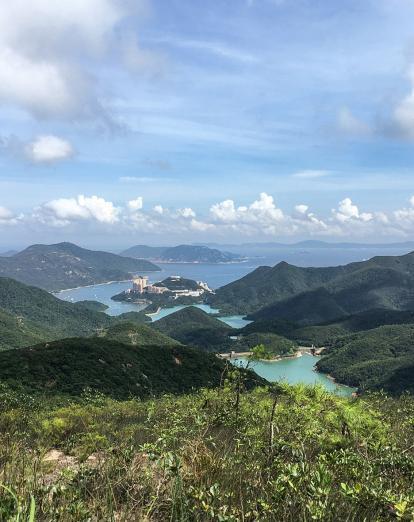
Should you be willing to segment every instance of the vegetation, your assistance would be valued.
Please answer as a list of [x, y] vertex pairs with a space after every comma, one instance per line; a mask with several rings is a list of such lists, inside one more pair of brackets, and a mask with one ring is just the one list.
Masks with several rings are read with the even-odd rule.
[[373, 389], [382, 389], [391, 394], [399, 394], [407, 391], [414, 392], [414, 325], [396, 325], [392, 326], [385, 326], [339, 338], [335, 342], [325, 356], [316, 364], [319, 370], [330, 374], [343, 383], [358, 387], [362, 390]]
[[22, 251], [10, 257], [0, 257], [0, 276], [10, 277], [27, 284], [32, 285], [51, 291], [57, 291], [63, 289], [89, 285], [111, 281], [118, 281], [130, 279], [132, 274], [139, 272], [145, 272], [159, 270], [157, 266], [146, 260], [139, 260], [125, 257], [106, 252], [87, 250], [70, 243], [59, 243], [54, 245], [33, 245]]
[[[108, 327], [114, 320], [104, 313], [91, 310], [90, 306], [80, 305], [64, 301], [57, 298], [45, 291], [35, 287], [27, 286], [14, 280], [6, 278], [0, 278], [0, 310], [4, 322], [5, 328], [0, 331], [0, 345], [3, 349], [18, 348], [32, 344], [41, 340], [52, 340], [75, 335], [90, 335], [102, 328]], [[7, 317], [8, 326], [5, 325]]]
[[153, 328], [179, 341], [184, 344], [197, 347], [207, 351], [212, 351], [219, 352], [232, 350], [233, 342], [229, 336], [233, 330], [225, 323], [196, 307], [189, 306], [154, 322]]
[[173, 247], [151, 247], [143, 245], [137, 245], [124, 251], [121, 255], [126, 255], [131, 257], [156, 260], [164, 262], [207, 263], [223, 263], [235, 261], [242, 259], [239, 255], [222, 251], [204, 246], [196, 245], [181, 245]]
[[153, 345], [162, 346], [175, 346], [181, 344], [176, 340], [171, 338], [155, 330], [149, 326], [141, 325], [131, 321], [124, 321], [116, 324], [98, 334], [101, 338], [135, 346], [149, 346]]
[[411, 520], [414, 516], [414, 448], [414, 400], [409, 395], [393, 400], [380, 395], [348, 400], [332, 395], [320, 388], [281, 385], [240, 392], [240, 381], [236, 369], [227, 376], [222, 387], [179, 397], [169, 396], [144, 401], [130, 400], [122, 402], [87, 393], [75, 401], [18, 394], [3, 386], [1, 395], [0, 422], [0, 520], [29, 520], [30, 508], [36, 520], [65, 522], [93, 520], [202, 521], [304, 521], [317, 520], [326, 522]]
[[244, 277], [217, 290], [215, 295], [209, 297], [209, 303], [227, 312], [250, 314], [253, 320], [268, 320], [280, 318], [305, 324], [314, 324], [377, 308], [393, 310], [404, 310], [412, 308], [412, 293], [414, 289], [414, 252], [401, 256], [375, 257], [367, 261], [337, 267], [317, 268], [304, 268], [292, 266], [285, 262], [280, 263], [274, 267], [260, 267]]
[[76, 302], [77, 306], [83, 306], [87, 308], [89, 310], [98, 312], [102, 312], [106, 311], [109, 307], [106, 305], [100, 302], [93, 300], [81, 300], [83, 301], [78, 301]]
[[[145, 345], [127, 345], [111, 339], [92, 338], [94, 339], [71, 338], [23, 349], [0, 352], [0, 382], [6, 383], [14, 389], [23, 389], [27, 392], [44, 392], [50, 395], [61, 394], [72, 396], [80, 396], [85, 388], [90, 388], [114, 398], [125, 399], [132, 397], [142, 398], [167, 393], [182, 393], [203, 387], [218, 386], [221, 382], [226, 365], [222, 360], [211, 354], [176, 344], [167, 346]], [[266, 382], [252, 373], [249, 378], [251, 382]]]
[[239, 337], [237, 341], [232, 344], [232, 350], [239, 352], [245, 352], [250, 351], [255, 347], [259, 345], [263, 346], [268, 354], [272, 357], [277, 356], [285, 356], [294, 355], [297, 350], [297, 345], [292, 341], [281, 336], [271, 333], [253, 333]]

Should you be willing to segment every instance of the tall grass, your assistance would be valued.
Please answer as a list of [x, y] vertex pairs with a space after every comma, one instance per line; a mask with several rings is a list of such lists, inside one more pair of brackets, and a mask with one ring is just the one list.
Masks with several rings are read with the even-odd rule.
[[[293, 386], [283, 385], [239, 393], [239, 381], [233, 376], [221, 389], [200, 391], [183, 397], [168, 396], [143, 402], [136, 400], [119, 402], [99, 396], [88, 395], [77, 401], [45, 399], [14, 395], [2, 389], [0, 420], [0, 520], [27, 521], [265, 521], [355, 521], [412, 520], [414, 516], [414, 398], [407, 396], [392, 400], [379, 395], [349, 400], [332, 395], [319, 387]], [[50, 460], [51, 449], [59, 451], [55, 460]]]

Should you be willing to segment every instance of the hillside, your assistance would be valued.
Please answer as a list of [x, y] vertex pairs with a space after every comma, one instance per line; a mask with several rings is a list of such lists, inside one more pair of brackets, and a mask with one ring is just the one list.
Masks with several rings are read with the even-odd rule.
[[[394, 399], [375, 397], [345, 399], [330, 394], [319, 388], [299, 386], [276, 386], [238, 393], [239, 387], [228, 378], [224, 387], [200, 391], [183, 396], [164, 396], [156, 399], [118, 401], [90, 394], [66, 402], [60, 397], [19, 394], [3, 385], [0, 400], [0, 442], [2, 461], [0, 470], [0, 520], [18, 520], [29, 520], [30, 505], [35, 509], [35, 520], [164, 521], [201, 521], [244, 522], [269, 521], [384, 522], [393, 520], [410, 521], [414, 515], [413, 480], [414, 458], [414, 400], [411, 396]], [[197, 353], [200, 363], [209, 355]]]
[[0, 276], [13, 278], [27, 284], [33, 285], [51, 291], [57, 291], [63, 289], [89, 285], [111, 281], [118, 281], [130, 279], [132, 274], [160, 270], [157, 266], [146, 260], [139, 260], [121, 256], [106, 252], [88, 250], [69, 243], [60, 243], [52, 245], [33, 245], [10, 257], [0, 258]]
[[32, 345], [47, 339], [51, 339], [55, 338], [54, 333], [47, 328], [40, 325], [34, 322], [19, 316], [8, 313], [4, 310], [0, 309], [0, 351]]
[[143, 245], [137, 245], [122, 252], [121, 255], [153, 260], [160, 262], [183, 263], [226, 263], [241, 260], [241, 257], [237, 254], [222, 251], [218, 249], [205, 246], [193, 245], [180, 245], [172, 247], [151, 247]]
[[[214, 296], [209, 296], [209, 303], [213, 306], [229, 312], [250, 314], [254, 319], [267, 320], [280, 311], [279, 303], [284, 301], [283, 308], [307, 307], [314, 297], [307, 292], [316, 291], [321, 292], [321, 288], [326, 289], [325, 295], [317, 294], [318, 301], [314, 303], [320, 308], [332, 306], [337, 316], [361, 312], [373, 308], [385, 308], [397, 310], [414, 309], [414, 252], [401, 256], [389, 256], [375, 257], [370, 260], [336, 267], [318, 268], [301, 268], [283, 262], [273, 267], [260, 267], [239, 280], [219, 288]], [[334, 319], [332, 311], [325, 319], [320, 312], [313, 314], [318, 315], [320, 320]], [[310, 323], [318, 318], [308, 320], [305, 315], [300, 321]], [[283, 317], [294, 320], [292, 315], [285, 312]]]
[[276, 318], [305, 324], [315, 324], [326, 321], [331, 321], [346, 315], [359, 313], [370, 309], [381, 308], [393, 310], [407, 310], [414, 309], [414, 253], [397, 257], [377, 257], [365, 262], [348, 264], [342, 267], [322, 268], [301, 268], [281, 263], [272, 268], [262, 267], [241, 279], [216, 291], [216, 295], [208, 297], [211, 305], [227, 310], [234, 310], [233, 304], [240, 298], [242, 303], [234, 305], [240, 311], [257, 307], [257, 310], [249, 314], [250, 319], [261, 321], [268, 321]]
[[411, 371], [414, 366], [414, 325], [398, 325], [384, 326], [339, 338], [317, 364], [319, 370], [330, 374], [343, 383], [359, 387], [363, 390], [382, 389], [390, 393], [400, 393], [407, 391], [414, 393], [414, 372]]
[[175, 339], [184, 344], [197, 347], [207, 351], [228, 351], [232, 345], [232, 341], [229, 337], [232, 329], [220, 320], [213, 317], [209, 314], [196, 307], [190, 306], [182, 309], [152, 323], [152, 327], [156, 330]]
[[15, 348], [26, 344], [25, 337], [27, 332], [35, 332], [35, 338], [41, 336], [43, 340], [52, 340], [75, 335], [79, 336], [90, 335], [102, 328], [109, 326], [115, 319], [101, 312], [91, 310], [89, 305], [72, 303], [58, 299], [44, 290], [21, 283], [12, 279], [0, 277], [0, 310], [14, 316], [17, 323], [14, 337], [12, 329], [5, 342], [6, 335], [4, 331], [0, 331], [0, 343], [5, 347]]
[[136, 346], [148, 346], [152, 345], [161, 346], [176, 346], [180, 344], [177, 340], [171, 338], [146, 325], [140, 325], [136, 323], [128, 321], [120, 322], [104, 330], [98, 334], [99, 337], [108, 340], [116, 341], [125, 344]]
[[[87, 339], [71, 338], [31, 347], [0, 352], [0, 381], [16, 388], [53, 394], [81, 395], [86, 387], [115, 398], [145, 397], [167, 393], [184, 393], [202, 387], [212, 387], [220, 384], [225, 367], [225, 363], [213, 355], [201, 351], [178, 345], [172, 346], [159, 346], [153, 345], [139, 346], [127, 345], [111, 339], [91, 338]], [[264, 380], [249, 373], [250, 382], [264, 383]]]

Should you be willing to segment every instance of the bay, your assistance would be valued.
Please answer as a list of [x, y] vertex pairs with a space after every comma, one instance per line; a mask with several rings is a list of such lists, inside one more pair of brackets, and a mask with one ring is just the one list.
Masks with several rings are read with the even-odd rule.
[[[356, 390], [354, 388], [339, 384], [334, 381], [324, 374], [318, 372], [314, 370], [315, 365], [321, 356], [314, 356], [305, 354], [300, 357], [286, 358], [275, 361], [255, 361], [250, 363], [249, 367], [253, 370], [260, 376], [271, 382], [283, 381], [292, 384], [304, 383], [305, 384], [322, 384], [327, 390], [343, 396], [349, 396]], [[233, 364], [245, 367], [248, 362], [247, 358], [241, 357], [232, 360]]]

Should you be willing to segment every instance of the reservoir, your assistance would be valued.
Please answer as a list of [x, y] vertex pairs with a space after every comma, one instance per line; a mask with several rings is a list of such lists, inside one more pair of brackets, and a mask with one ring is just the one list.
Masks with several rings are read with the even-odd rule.
[[[329, 391], [344, 396], [350, 396], [356, 389], [336, 383], [325, 375], [314, 370], [314, 366], [320, 358], [320, 356], [313, 356], [305, 353], [303, 356], [294, 358], [287, 358], [275, 361], [257, 361], [250, 363], [249, 367], [262, 377], [271, 382], [284, 381], [290, 384], [296, 384], [300, 383], [309, 384], [321, 384]], [[235, 365], [246, 366], [247, 362], [246, 358], [232, 359], [232, 361]]]

